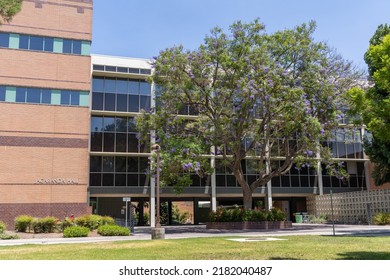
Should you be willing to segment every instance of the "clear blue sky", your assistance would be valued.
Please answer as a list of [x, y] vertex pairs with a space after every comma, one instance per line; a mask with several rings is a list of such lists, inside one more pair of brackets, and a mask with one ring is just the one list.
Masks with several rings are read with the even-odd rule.
[[168, 47], [181, 44], [187, 49], [195, 49], [202, 43], [205, 36], [213, 27], [218, 26], [227, 29], [230, 24], [238, 20], [249, 22], [256, 18], [266, 25], [266, 31], [270, 33], [287, 28], [291, 28], [314, 19], [318, 25], [315, 35], [316, 40], [326, 42], [337, 50], [345, 58], [352, 61], [360, 68], [366, 69], [363, 56], [368, 46], [368, 42], [379, 24], [390, 23], [390, 0], [94, 0], [93, 37], [92, 53], [97, 54], [149, 58], [158, 55], [159, 51]]

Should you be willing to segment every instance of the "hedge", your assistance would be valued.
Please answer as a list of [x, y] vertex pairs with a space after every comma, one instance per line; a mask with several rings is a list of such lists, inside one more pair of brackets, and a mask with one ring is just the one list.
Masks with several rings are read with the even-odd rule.
[[103, 225], [99, 227], [97, 233], [103, 236], [126, 236], [130, 235], [130, 229], [116, 225]]
[[86, 237], [88, 236], [90, 231], [88, 227], [76, 226], [70, 226], [72, 227], [68, 227], [64, 230], [63, 235], [64, 238], [81, 237]]

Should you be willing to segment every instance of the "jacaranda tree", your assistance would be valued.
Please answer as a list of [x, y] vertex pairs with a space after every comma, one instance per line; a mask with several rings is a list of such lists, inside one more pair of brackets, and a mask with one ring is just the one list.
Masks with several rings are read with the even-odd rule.
[[[214, 155], [235, 177], [243, 192], [243, 204], [245, 209], [252, 208], [252, 195], [256, 188], [263, 186], [274, 177], [287, 173], [293, 165], [309, 164], [321, 157], [332, 174], [343, 176], [341, 169], [335, 168], [330, 159], [329, 150], [320, 144], [328, 139], [343, 117], [344, 93], [354, 84], [359, 75], [349, 63], [345, 61], [324, 43], [314, 41], [312, 36], [315, 29], [315, 22], [270, 34], [266, 34], [263, 26], [257, 19], [250, 23], [236, 22], [230, 26], [229, 32], [225, 32], [220, 28], [214, 28], [197, 50], [186, 50], [181, 46], [165, 49], [155, 58], [152, 80], [156, 87], [157, 95], [155, 111], [145, 113], [137, 119], [137, 126], [144, 137], [149, 130], [154, 130], [156, 139], [162, 147], [161, 179], [163, 184], [182, 188], [190, 185], [193, 173], [203, 177], [211, 172], [210, 157]], [[250, 181], [245, 180], [243, 164], [245, 159], [254, 161], [257, 174], [257, 179]], [[274, 164], [276, 158], [282, 164]]]

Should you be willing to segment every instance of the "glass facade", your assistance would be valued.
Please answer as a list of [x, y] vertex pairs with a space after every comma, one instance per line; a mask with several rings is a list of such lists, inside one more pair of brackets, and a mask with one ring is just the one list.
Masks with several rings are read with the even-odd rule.
[[85, 91], [62, 90], [54, 89], [35, 88], [27, 87], [20, 87], [4, 86], [0, 85], [0, 102], [24, 103], [37, 104], [44, 104], [70, 106], [79, 106], [88, 107], [89, 103], [89, 93]]
[[[139, 68], [93, 64], [94, 75], [92, 80], [91, 121], [91, 138], [90, 187], [143, 187], [149, 183], [147, 174], [149, 151], [140, 143], [136, 129], [134, 116], [142, 110], [149, 111], [151, 107], [151, 98], [156, 97], [156, 106], [159, 107], [159, 88], [156, 86], [154, 94], [150, 85], [145, 78], [134, 79], [132, 74], [142, 74], [149, 75], [151, 71], [143, 71]], [[338, 189], [342, 191], [366, 189], [366, 182], [361, 129], [344, 126], [334, 131], [333, 137], [330, 141], [321, 143], [324, 147], [328, 147], [337, 161], [347, 169], [350, 179], [338, 178], [327, 173], [324, 165], [322, 169], [322, 174], [317, 174], [317, 167], [305, 165], [301, 166], [293, 166], [289, 172], [279, 177], [275, 177], [270, 181], [276, 193], [297, 193], [302, 194], [307, 193], [314, 194], [313, 189], [318, 189], [321, 175], [324, 189], [329, 188]], [[222, 161], [217, 158], [215, 171], [217, 192], [242, 194], [240, 187], [230, 169], [223, 166]], [[260, 162], [255, 159], [247, 159], [242, 161], [242, 167], [246, 181], [250, 184], [258, 178], [257, 166]], [[211, 176], [200, 178], [196, 174], [192, 174], [192, 184], [188, 187], [195, 189], [211, 185]], [[280, 141], [272, 146], [271, 154], [275, 157], [283, 157], [285, 144]], [[192, 116], [197, 114], [196, 110], [183, 103], [183, 107], [178, 110], [178, 114]], [[262, 152], [255, 146], [249, 156], [254, 157], [259, 156]], [[252, 139], [245, 139], [242, 144], [247, 150], [252, 143]], [[276, 159], [271, 162], [274, 168], [283, 164], [283, 160]], [[113, 72], [118, 73], [117, 77], [112, 77]], [[291, 138], [291, 145], [296, 142]], [[127, 156], [123, 153], [132, 153]]]
[[37, 51], [68, 54], [89, 56], [90, 52], [91, 42], [87, 41], [76, 40], [59, 38], [47, 37], [32, 35], [22, 34], [6, 33], [0, 32], [0, 47], [6, 48], [28, 50], [33, 51]]
[[123, 117], [101, 116], [91, 116], [91, 152], [107, 152], [130, 153], [146, 153], [148, 151], [144, 145], [140, 143], [138, 134], [135, 127], [135, 121], [133, 117]]
[[92, 110], [122, 112], [132, 112], [137, 113], [142, 110], [149, 111], [151, 108], [151, 85], [144, 80], [136, 79], [113, 78], [107, 77], [93, 77], [92, 86]]
[[105, 187], [119, 186], [123, 187], [127, 186], [132, 187], [143, 187], [149, 185], [149, 177], [147, 176], [148, 170], [148, 158], [144, 157], [114, 156], [90, 156], [90, 186]]

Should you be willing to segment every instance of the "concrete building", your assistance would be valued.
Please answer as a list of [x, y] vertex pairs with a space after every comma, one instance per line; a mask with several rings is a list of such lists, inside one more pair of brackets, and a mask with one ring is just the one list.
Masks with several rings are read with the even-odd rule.
[[42, 1], [24, 0], [21, 12], [17, 14], [11, 22], [0, 26], [0, 168], [0, 219], [12, 225], [14, 217], [21, 214], [28, 214], [39, 217], [51, 215], [61, 218], [72, 214], [77, 215], [89, 213], [90, 209], [87, 203], [88, 168], [90, 67], [91, 63], [90, 50], [92, 35], [92, 0], [56, 0]]

